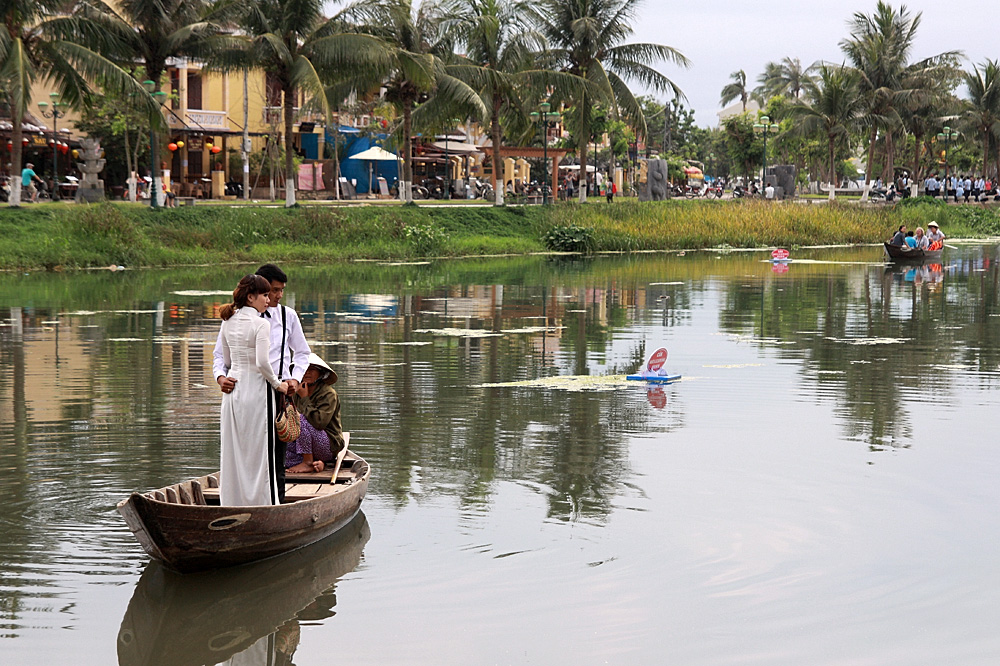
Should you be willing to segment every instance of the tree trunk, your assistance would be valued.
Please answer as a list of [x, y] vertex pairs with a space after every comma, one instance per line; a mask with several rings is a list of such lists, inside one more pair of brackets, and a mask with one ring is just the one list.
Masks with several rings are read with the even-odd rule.
[[861, 202], [866, 202], [869, 196], [875, 144], [877, 136], [877, 127], [873, 127], [869, 136], [869, 143], [866, 168], [865, 183], [861, 198]]
[[990, 137], [988, 131], [984, 130], [984, 149], [982, 173], [984, 178], [987, 170], [987, 163], [989, 154], [990, 142]]
[[504, 206], [504, 190], [501, 173], [502, 161], [500, 147], [501, 149], [502, 134], [500, 124], [500, 99], [494, 99], [491, 121], [491, 140], [493, 144], [492, 150], [493, 170], [492, 170], [494, 194], [494, 206]]
[[580, 177], [579, 186], [579, 203], [586, 203], [588, 186], [587, 153], [590, 133], [589, 129], [590, 115], [590, 110], [587, 106], [588, 102], [584, 94], [580, 100], [580, 114], [581, 118], [580, 129], [581, 136], [577, 139], [579, 155]]
[[836, 137], [830, 135], [829, 140], [830, 177], [830, 189], [828, 195], [829, 200], [833, 201], [835, 198], [836, 173], [835, 154], [835, 143]]
[[405, 203], [413, 203], [412, 186], [413, 177], [412, 172], [412, 103], [408, 101], [403, 104], [403, 172], [401, 180], [400, 195], [402, 199]]
[[134, 203], [136, 200], [136, 171], [133, 167], [132, 154], [130, 151], [129, 134], [127, 128], [124, 133], [125, 153], [126, 157], [128, 178], [127, 179], [128, 192], [127, 196], [129, 201]]
[[12, 149], [9, 204], [10, 207], [18, 207], [20, 204], [22, 189], [21, 182], [21, 177], [23, 150], [22, 142], [23, 138], [22, 114], [11, 106], [12, 124]]
[[294, 114], [295, 88], [287, 88], [283, 91], [284, 115], [284, 132], [285, 154], [284, 166], [285, 170], [285, 207], [292, 207], [296, 205], [295, 194], [295, 181], [293, 169], [293, 156], [292, 133]]
[[249, 143], [249, 132], [248, 79], [248, 70], [244, 68], [243, 75], [243, 135], [241, 147], [242, 166], [243, 170], [242, 178], [243, 186], [243, 200], [246, 201], [250, 199], [250, 186], [249, 153], [248, 149]]

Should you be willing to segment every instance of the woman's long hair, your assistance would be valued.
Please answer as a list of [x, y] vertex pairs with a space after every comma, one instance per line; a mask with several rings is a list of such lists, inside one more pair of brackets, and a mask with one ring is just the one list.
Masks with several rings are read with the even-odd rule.
[[253, 274], [249, 274], [242, 278], [233, 292], [233, 303], [224, 305], [220, 310], [220, 317], [224, 320], [228, 320], [235, 314], [236, 310], [247, 305], [248, 299], [252, 296], [269, 293], [271, 289], [271, 285], [264, 277]]

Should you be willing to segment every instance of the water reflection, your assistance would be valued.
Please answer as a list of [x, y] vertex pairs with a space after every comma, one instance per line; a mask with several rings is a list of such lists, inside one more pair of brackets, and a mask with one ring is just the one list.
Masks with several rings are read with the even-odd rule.
[[122, 666], [175, 666], [229, 663], [262, 666], [290, 663], [299, 642], [299, 623], [320, 621], [334, 615], [336, 582], [359, 565], [371, 532], [364, 514], [360, 513], [352, 522], [330, 538], [295, 552], [252, 565], [202, 574], [182, 575], [170, 571], [156, 562], [150, 562], [141, 576], [121, 624], [117, 639], [118, 661]]
[[[307, 336], [339, 373], [344, 421], [359, 451], [377, 470], [368, 493], [395, 512], [428, 498], [452, 498], [458, 506], [487, 512], [502, 483], [514, 483], [536, 495], [549, 523], [607, 525], [619, 499], [647, 482], [632, 471], [636, 437], [685, 435], [697, 406], [681, 384], [673, 387], [624, 386], [600, 392], [550, 388], [487, 388], [483, 385], [559, 376], [614, 375], [635, 371], [649, 350], [663, 343], [686, 351], [670, 356], [693, 382], [721, 367], [740, 365], [750, 388], [772, 382], [773, 360], [792, 369], [785, 401], [825, 405], [835, 438], [861, 450], [880, 451], [917, 446], [912, 425], [917, 410], [956, 408], [968, 393], [996, 386], [1000, 359], [998, 247], [986, 244], [949, 252], [939, 270], [933, 266], [885, 270], [876, 248], [828, 251], [814, 257], [835, 263], [792, 263], [786, 273], [773, 273], [765, 254], [608, 257], [569, 262], [534, 258], [449, 262], [428, 266], [381, 266], [371, 263], [326, 267], [291, 267], [287, 300], [299, 310]], [[128, 491], [152, 488], [218, 469], [218, 393], [211, 375], [211, 348], [218, 330], [218, 310], [239, 266], [180, 270], [4, 276], [0, 288], [0, 384], [0, 526], [0, 616], [6, 636], [21, 638], [75, 622], [80, 589], [64, 573], [68, 568], [92, 576], [137, 576], [145, 559], [112, 508]], [[739, 425], [772, 406], [760, 403], [751, 388], [739, 403], [712, 406]]]

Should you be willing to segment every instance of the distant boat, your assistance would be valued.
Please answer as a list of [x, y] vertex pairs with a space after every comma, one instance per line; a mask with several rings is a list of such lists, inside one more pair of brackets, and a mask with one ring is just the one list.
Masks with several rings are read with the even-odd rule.
[[[153, 490], [133, 493], [116, 506], [133, 533], [148, 555], [182, 574], [248, 563], [281, 554], [313, 543], [335, 532], [350, 522], [359, 511], [367, 490], [370, 473], [369, 464], [351, 451], [345, 451], [342, 465], [317, 473], [287, 475], [285, 504], [254, 506], [219, 506], [219, 472]], [[337, 473], [336, 483], [330, 483], [335, 469]], [[350, 433], [344, 433], [346, 442]]]
[[906, 246], [895, 246], [888, 243], [884, 243], [885, 252], [892, 260], [907, 260], [911, 261], [932, 260], [940, 260], [944, 249], [931, 251], [927, 250], [913, 249]]

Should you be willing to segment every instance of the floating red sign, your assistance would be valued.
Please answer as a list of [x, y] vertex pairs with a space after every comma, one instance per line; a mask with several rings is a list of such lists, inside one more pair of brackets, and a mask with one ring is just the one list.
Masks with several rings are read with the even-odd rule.
[[785, 260], [789, 258], [790, 254], [788, 250], [780, 248], [773, 250], [771, 254], [772, 259], [779, 260]]
[[666, 349], [661, 347], [655, 351], [653, 353], [649, 358], [647, 365], [647, 370], [650, 372], [658, 372], [664, 365], [667, 359], [668, 353]]

